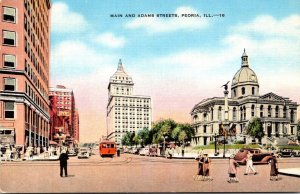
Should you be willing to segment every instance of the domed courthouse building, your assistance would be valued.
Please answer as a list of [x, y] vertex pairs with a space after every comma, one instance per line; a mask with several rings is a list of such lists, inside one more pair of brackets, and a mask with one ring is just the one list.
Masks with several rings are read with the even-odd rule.
[[[247, 144], [253, 139], [246, 135], [246, 126], [253, 117], [259, 117], [262, 123], [265, 135], [262, 139], [262, 144], [274, 143], [276, 139], [281, 138], [295, 139], [297, 135], [297, 103], [292, 101], [288, 98], [277, 95], [271, 92], [264, 95], [260, 95], [259, 90], [259, 84], [258, 79], [255, 73], [249, 66], [247, 53], [246, 55], [245, 49], [241, 59], [241, 67], [234, 76], [232, 80], [231, 91], [231, 98], [228, 98], [228, 122], [235, 124], [236, 135], [234, 139], [239, 140], [246, 140]], [[214, 137], [219, 134], [219, 129], [225, 117], [225, 97], [215, 97], [203, 100], [194, 106], [191, 112], [192, 124], [195, 129], [195, 135], [192, 139], [191, 145], [207, 145], [212, 141], [214, 141]]]

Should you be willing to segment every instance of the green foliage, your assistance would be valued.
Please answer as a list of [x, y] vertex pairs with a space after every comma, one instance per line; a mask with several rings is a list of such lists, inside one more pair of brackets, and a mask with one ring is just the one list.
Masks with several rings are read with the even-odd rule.
[[262, 123], [260, 119], [258, 118], [253, 118], [250, 122], [246, 130], [247, 130], [247, 134], [254, 138], [256, 138], [260, 139], [265, 136]]
[[128, 146], [132, 145], [131, 136], [133, 135], [129, 132], [127, 132], [123, 137], [121, 140], [122, 145]]
[[152, 143], [150, 142], [149, 141], [149, 133], [150, 135], [148, 128], [144, 128], [144, 129], [138, 131], [137, 137], [139, 140], [139, 141], [143, 147], [146, 143], [147, 144]]
[[282, 148], [295, 150], [300, 150], [300, 146], [298, 145], [288, 145], [284, 146], [278, 146], [279, 149], [284, 149]]

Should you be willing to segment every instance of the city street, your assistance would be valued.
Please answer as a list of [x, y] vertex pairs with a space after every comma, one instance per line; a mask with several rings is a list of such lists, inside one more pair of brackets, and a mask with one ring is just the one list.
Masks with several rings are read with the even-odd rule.
[[[1, 180], [0, 184], [1, 192], [17, 193], [22, 192], [105, 192], [299, 192], [300, 178], [280, 175], [280, 181], [269, 181], [269, 177], [270, 165], [254, 165], [259, 173], [258, 175], [243, 175], [246, 166], [240, 166], [238, 170], [238, 177], [241, 183], [227, 183], [227, 179], [228, 159], [213, 159], [211, 166], [211, 176], [215, 179], [212, 181], [194, 181], [193, 176], [197, 170], [197, 164], [196, 160], [186, 159], [168, 159], [157, 157], [147, 157], [128, 154], [124, 154], [120, 157], [110, 158], [102, 158], [98, 155], [94, 155], [88, 159], [77, 159], [77, 157], [70, 157], [68, 169], [69, 177], [60, 178], [59, 173], [59, 161], [34, 161], [12, 162], [2, 162], [0, 168]], [[279, 158], [279, 168], [292, 168], [296, 167], [300, 168], [300, 158]]]

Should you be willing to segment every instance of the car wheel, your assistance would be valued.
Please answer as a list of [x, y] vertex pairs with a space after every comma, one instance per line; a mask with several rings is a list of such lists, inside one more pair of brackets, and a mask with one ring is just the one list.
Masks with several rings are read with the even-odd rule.
[[268, 163], [269, 165], [272, 161], [271, 157], [268, 161]]

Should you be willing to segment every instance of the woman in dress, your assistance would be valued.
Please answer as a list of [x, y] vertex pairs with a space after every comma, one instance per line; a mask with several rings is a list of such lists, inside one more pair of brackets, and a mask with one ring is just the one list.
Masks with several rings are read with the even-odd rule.
[[277, 182], [278, 178], [278, 165], [276, 157], [275, 158], [274, 154], [272, 154], [272, 159], [270, 164], [271, 164], [270, 176], [270, 180], [272, 181], [276, 180]]
[[239, 165], [234, 158], [236, 156], [232, 155], [231, 154], [229, 161], [229, 167], [228, 171], [229, 177], [227, 182], [230, 183], [237, 183], [239, 182], [236, 176], [237, 172], [237, 168]]
[[203, 166], [203, 170], [204, 180], [210, 180], [208, 181], [214, 180], [209, 176], [210, 174], [210, 160], [208, 156], [208, 154], [204, 154]]
[[202, 154], [198, 154], [200, 155], [196, 158], [198, 161], [198, 169], [197, 173], [194, 177], [194, 180], [201, 180], [202, 182], [203, 178], [203, 162], [204, 158], [203, 158]]

